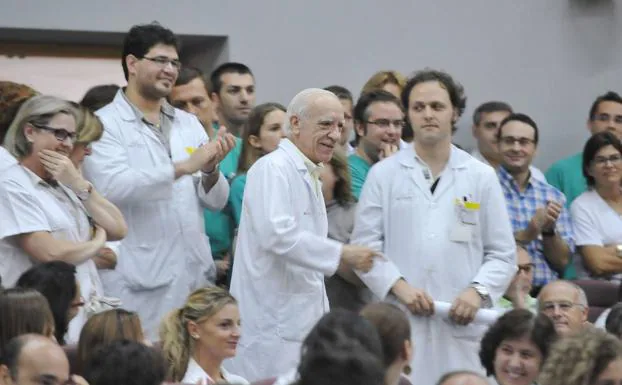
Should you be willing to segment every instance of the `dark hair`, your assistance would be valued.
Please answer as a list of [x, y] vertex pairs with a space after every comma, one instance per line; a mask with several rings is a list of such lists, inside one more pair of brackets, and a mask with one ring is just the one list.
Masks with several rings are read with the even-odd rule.
[[[370, 114], [368, 110], [371, 105], [375, 103], [394, 103], [404, 113], [404, 108], [398, 98], [390, 92], [380, 89], [375, 89], [373, 90], [362, 94], [359, 98], [353, 110], [353, 119], [355, 123], [362, 124], [366, 133], [367, 120], [368, 120]], [[360, 139], [360, 135], [355, 130], [356, 140], [357, 144]]]
[[608, 101], [617, 103], [622, 104], [622, 97], [617, 93], [612, 91], [608, 91], [608, 92], [604, 94], [597, 97], [592, 104], [589, 113], [589, 119], [594, 120], [599, 107], [602, 102]]
[[502, 135], [502, 130], [503, 126], [512, 121], [518, 121], [526, 124], [530, 126], [534, 129], [534, 141], [537, 146], [539, 139], [539, 131], [537, 125], [534, 120], [527, 115], [522, 113], [512, 113], [502, 120], [499, 125], [499, 129], [497, 133], [497, 138], [500, 139]]
[[452, 78], [448, 73], [442, 71], [431, 69], [424, 69], [413, 74], [408, 80], [402, 91], [401, 98], [405, 109], [409, 110], [409, 102], [410, 94], [415, 86], [419, 84], [434, 81], [441, 83], [442, 87], [445, 88], [448, 93], [450, 101], [453, 107], [457, 112], [457, 116], [460, 117], [466, 108], [466, 103], [467, 99], [465, 95], [463, 86]]
[[503, 112], [513, 113], [513, 109], [508, 103], [500, 101], [489, 101], [478, 106], [475, 110], [473, 114], [473, 124], [478, 127], [481, 122], [484, 113]]
[[622, 338], [622, 302], [619, 302], [613, 306], [610, 311], [606, 318], [605, 325], [605, 329], [610, 333], [618, 337], [618, 338]]
[[513, 339], [519, 339], [527, 336], [540, 351], [544, 362], [549, 352], [551, 345], [558, 338], [553, 323], [546, 315], [542, 314], [534, 315], [530, 310], [524, 309], [513, 309], [502, 315], [488, 330], [481, 341], [479, 354], [480, 360], [488, 376], [495, 375], [494, 368], [494, 363], [496, 352], [498, 348], [504, 340]]
[[92, 87], [88, 90], [79, 104], [82, 106], [87, 108], [94, 112], [105, 106], [113, 101], [120, 87], [114, 84], [109, 84], [105, 85], [100, 85]]
[[249, 67], [241, 63], [232, 62], [228, 62], [219, 66], [211, 73], [210, 78], [211, 91], [219, 94], [223, 84], [222, 81], [222, 75], [229, 73], [235, 73], [243, 75], [246, 74], [253, 75]]
[[246, 173], [248, 170], [261, 156], [260, 150], [255, 149], [250, 143], [249, 139], [251, 135], [259, 137], [261, 127], [263, 124], [266, 116], [272, 111], [279, 110], [286, 112], [286, 108], [282, 105], [278, 103], [266, 103], [255, 106], [250, 113], [248, 118], [244, 125], [242, 136], [242, 146], [237, 169], [238, 174]]
[[42, 294], [33, 289], [21, 288], [17, 287], [4, 290], [0, 294], [0, 358], [3, 354], [3, 347], [13, 338], [25, 334], [31, 333], [45, 335], [51, 337], [54, 326], [54, 320], [48, 302]]
[[589, 187], [593, 187], [595, 184], [595, 180], [589, 173], [589, 168], [597, 153], [604, 147], [609, 145], [613, 146], [622, 155], [622, 143], [616, 135], [608, 131], [604, 131], [593, 135], [589, 138], [584, 147], [582, 162], [583, 174]]
[[165, 380], [166, 368], [165, 361], [161, 353], [141, 343], [125, 340], [121, 340], [112, 342], [98, 349], [87, 363], [83, 375], [90, 385], [159, 385]]
[[129, 76], [126, 60], [127, 55], [132, 55], [139, 59], [144, 57], [154, 46], [161, 44], [173, 47], [179, 52], [180, 48], [180, 41], [171, 30], [164, 27], [157, 22], [153, 22], [149, 24], [136, 25], [131, 28], [125, 37], [123, 45], [122, 57], [121, 58], [124, 75], [127, 81]]
[[384, 374], [382, 367], [383, 355], [381, 342], [377, 331], [371, 323], [356, 313], [342, 309], [335, 309], [324, 315], [313, 328], [304, 340], [302, 346], [300, 363], [298, 367], [300, 378], [297, 385], [328, 384], [332, 383], [347, 384], [383, 384]]
[[376, 328], [380, 337], [383, 349], [385, 369], [396, 361], [403, 352], [404, 348], [404, 341], [411, 341], [411, 332], [410, 323], [404, 311], [395, 305], [386, 302], [382, 303], [373, 303], [365, 306], [360, 313], [363, 317], [371, 322]]
[[456, 371], [451, 371], [444, 374], [440, 377], [436, 384], [438, 385], [442, 385], [447, 381], [457, 376], [471, 376], [480, 378], [485, 381], [487, 380], [484, 377], [478, 373], [468, 370], [454, 370]]
[[65, 344], [64, 337], [68, 328], [69, 321], [67, 318], [68, 312], [77, 293], [76, 274], [76, 267], [63, 261], [53, 261], [36, 265], [25, 272], [21, 275], [16, 284], [17, 287], [28, 288], [35, 289], [46, 297], [51, 309], [55, 324], [55, 336], [60, 345]]
[[353, 96], [351, 92], [346, 88], [342, 86], [336, 85], [332, 85], [324, 88], [324, 89], [333, 93], [341, 100], [347, 100], [353, 103]]
[[195, 67], [189, 66], [183, 66], [180, 70], [176, 81], [175, 86], [180, 86], [185, 85], [198, 78], [202, 80], [206, 90], [209, 96], [210, 90], [209, 81], [201, 70]]

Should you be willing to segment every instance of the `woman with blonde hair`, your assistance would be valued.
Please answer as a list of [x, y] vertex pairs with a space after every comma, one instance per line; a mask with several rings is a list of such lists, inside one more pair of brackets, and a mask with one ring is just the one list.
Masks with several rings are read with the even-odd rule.
[[149, 344], [146, 342], [141, 322], [138, 315], [136, 313], [122, 309], [109, 310], [93, 315], [86, 323], [81, 332], [77, 352], [77, 363], [78, 373], [81, 374], [87, 363], [98, 349], [115, 341], [126, 340]]
[[189, 295], [184, 306], [169, 313], [162, 323], [160, 330], [160, 338], [162, 345], [162, 350], [168, 364], [168, 381], [195, 384], [204, 381], [211, 383], [223, 381], [238, 384], [248, 384], [248, 380], [227, 372], [222, 366], [222, 362], [226, 359], [235, 356], [238, 342], [240, 338], [240, 317], [237, 302], [233, 296], [223, 289], [216, 287], [198, 289]]
[[537, 384], [542, 385], [594, 385], [617, 384], [622, 382], [622, 342], [614, 336], [600, 329], [590, 327], [585, 329], [579, 334], [564, 337], [554, 344], [549, 356], [542, 369]]
[[70, 323], [67, 339], [68, 344], [77, 342], [81, 328], [85, 323], [89, 309], [100, 308], [103, 289], [93, 258], [108, 240], [119, 240], [127, 234], [127, 226], [120, 211], [95, 190], [92, 184], [84, 178], [69, 158], [77, 140], [79, 113], [70, 102], [52, 96], [38, 95], [28, 100], [21, 106], [8, 131], [4, 145], [18, 159], [19, 165], [6, 170], [0, 183], [0, 216], [3, 220], [3, 225], [0, 229], [0, 249], [4, 262], [0, 268], [0, 273], [10, 286], [14, 284], [22, 273], [35, 263], [59, 260], [75, 265], [82, 296], [87, 304]]
[[401, 92], [406, 83], [406, 78], [399, 72], [392, 70], [386, 70], [377, 72], [368, 79], [362, 89], [361, 94], [381, 89], [391, 93], [401, 100]]

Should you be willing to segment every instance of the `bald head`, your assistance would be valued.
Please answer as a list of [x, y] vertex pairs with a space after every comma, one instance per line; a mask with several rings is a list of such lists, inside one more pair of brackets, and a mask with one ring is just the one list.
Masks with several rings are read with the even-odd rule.
[[457, 371], [448, 373], [442, 376], [437, 385], [489, 385], [488, 381], [482, 376], [476, 373], [467, 371]]
[[69, 365], [68, 360], [62, 348], [57, 344], [48, 338], [43, 336], [30, 334], [20, 336], [13, 339], [6, 346], [0, 369], [0, 377], [5, 385], [11, 385], [31, 383], [33, 379], [37, 379], [37, 383], [45, 383], [46, 379], [58, 383], [64, 383], [68, 381], [69, 377]]
[[316, 88], [310, 88], [302, 91], [293, 98], [288, 107], [284, 126], [284, 130], [291, 140], [306, 157], [314, 163], [327, 163], [332, 157], [334, 148], [340, 139], [345, 122], [344, 110], [338, 97], [330, 91]]
[[311, 110], [319, 99], [326, 98], [340, 103], [338, 97], [333, 93], [329, 91], [317, 88], [308, 88], [295, 95], [288, 106], [286, 120], [284, 127], [285, 132], [289, 135], [292, 127], [291, 122], [292, 115], [302, 119], [307, 118]]
[[543, 287], [538, 297], [538, 303], [539, 309], [553, 321], [557, 332], [561, 335], [565, 335], [579, 331], [583, 328], [587, 321], [588, 309], [588, 304], [586, 295], [582, 288], [571, 282], [562, 280], [558, 280], [550, 283]]

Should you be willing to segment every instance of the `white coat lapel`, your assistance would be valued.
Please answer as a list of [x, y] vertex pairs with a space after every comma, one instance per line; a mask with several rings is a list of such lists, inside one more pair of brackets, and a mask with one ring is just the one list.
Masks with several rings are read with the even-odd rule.
[[138, 119], [132, 107], [126, 99], [122, 94], [124, 90], [120, 89], [117, 93], [113, 102], [115, 105], [122, 120], [129, 122], [133, 122], [132, 127], [140, 133], [161, 146], [164, 147], [164, 146], [154, 133], [142, 120]]
[[316, 189], [314, 181], [298, 150], [292, 142], [288, 139], [284, 139], [280, 141], [279, 147], [283, 149], [290, 158], [291, 159], [302, 178], [305, 182], [307, 189], [309, 193], [313, 197], [316, 202], [318, 202], [318, 195], [321, 195], [321, 188], [321, 184], [318, 184], [317, 188], [320, 189], [316, 194]]
[[431, 198], [430, 188], [428, 183], [425, 179], [421, 170], [416, 161], [414, 149], [410, 148], [399, 152], [399, 153], [393, 156], [396, 156], [400, 157], [399, 163], [406, 169], [406, 172], [411, 180], [417, 187], [420, 191], [427, 199]]

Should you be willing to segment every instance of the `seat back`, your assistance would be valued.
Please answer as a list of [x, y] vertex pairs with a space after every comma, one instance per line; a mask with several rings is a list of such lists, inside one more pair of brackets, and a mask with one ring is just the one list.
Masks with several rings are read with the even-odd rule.
[[572, 282], [574, 282], [584, 290], [586, 294], [589, 306], [588, 315], [588, 321], [593, 323], [605, 309], [609, 308], [616, 304], [620, 299], [620, 285], [606, 281], [592, 280], [577, 280]]

